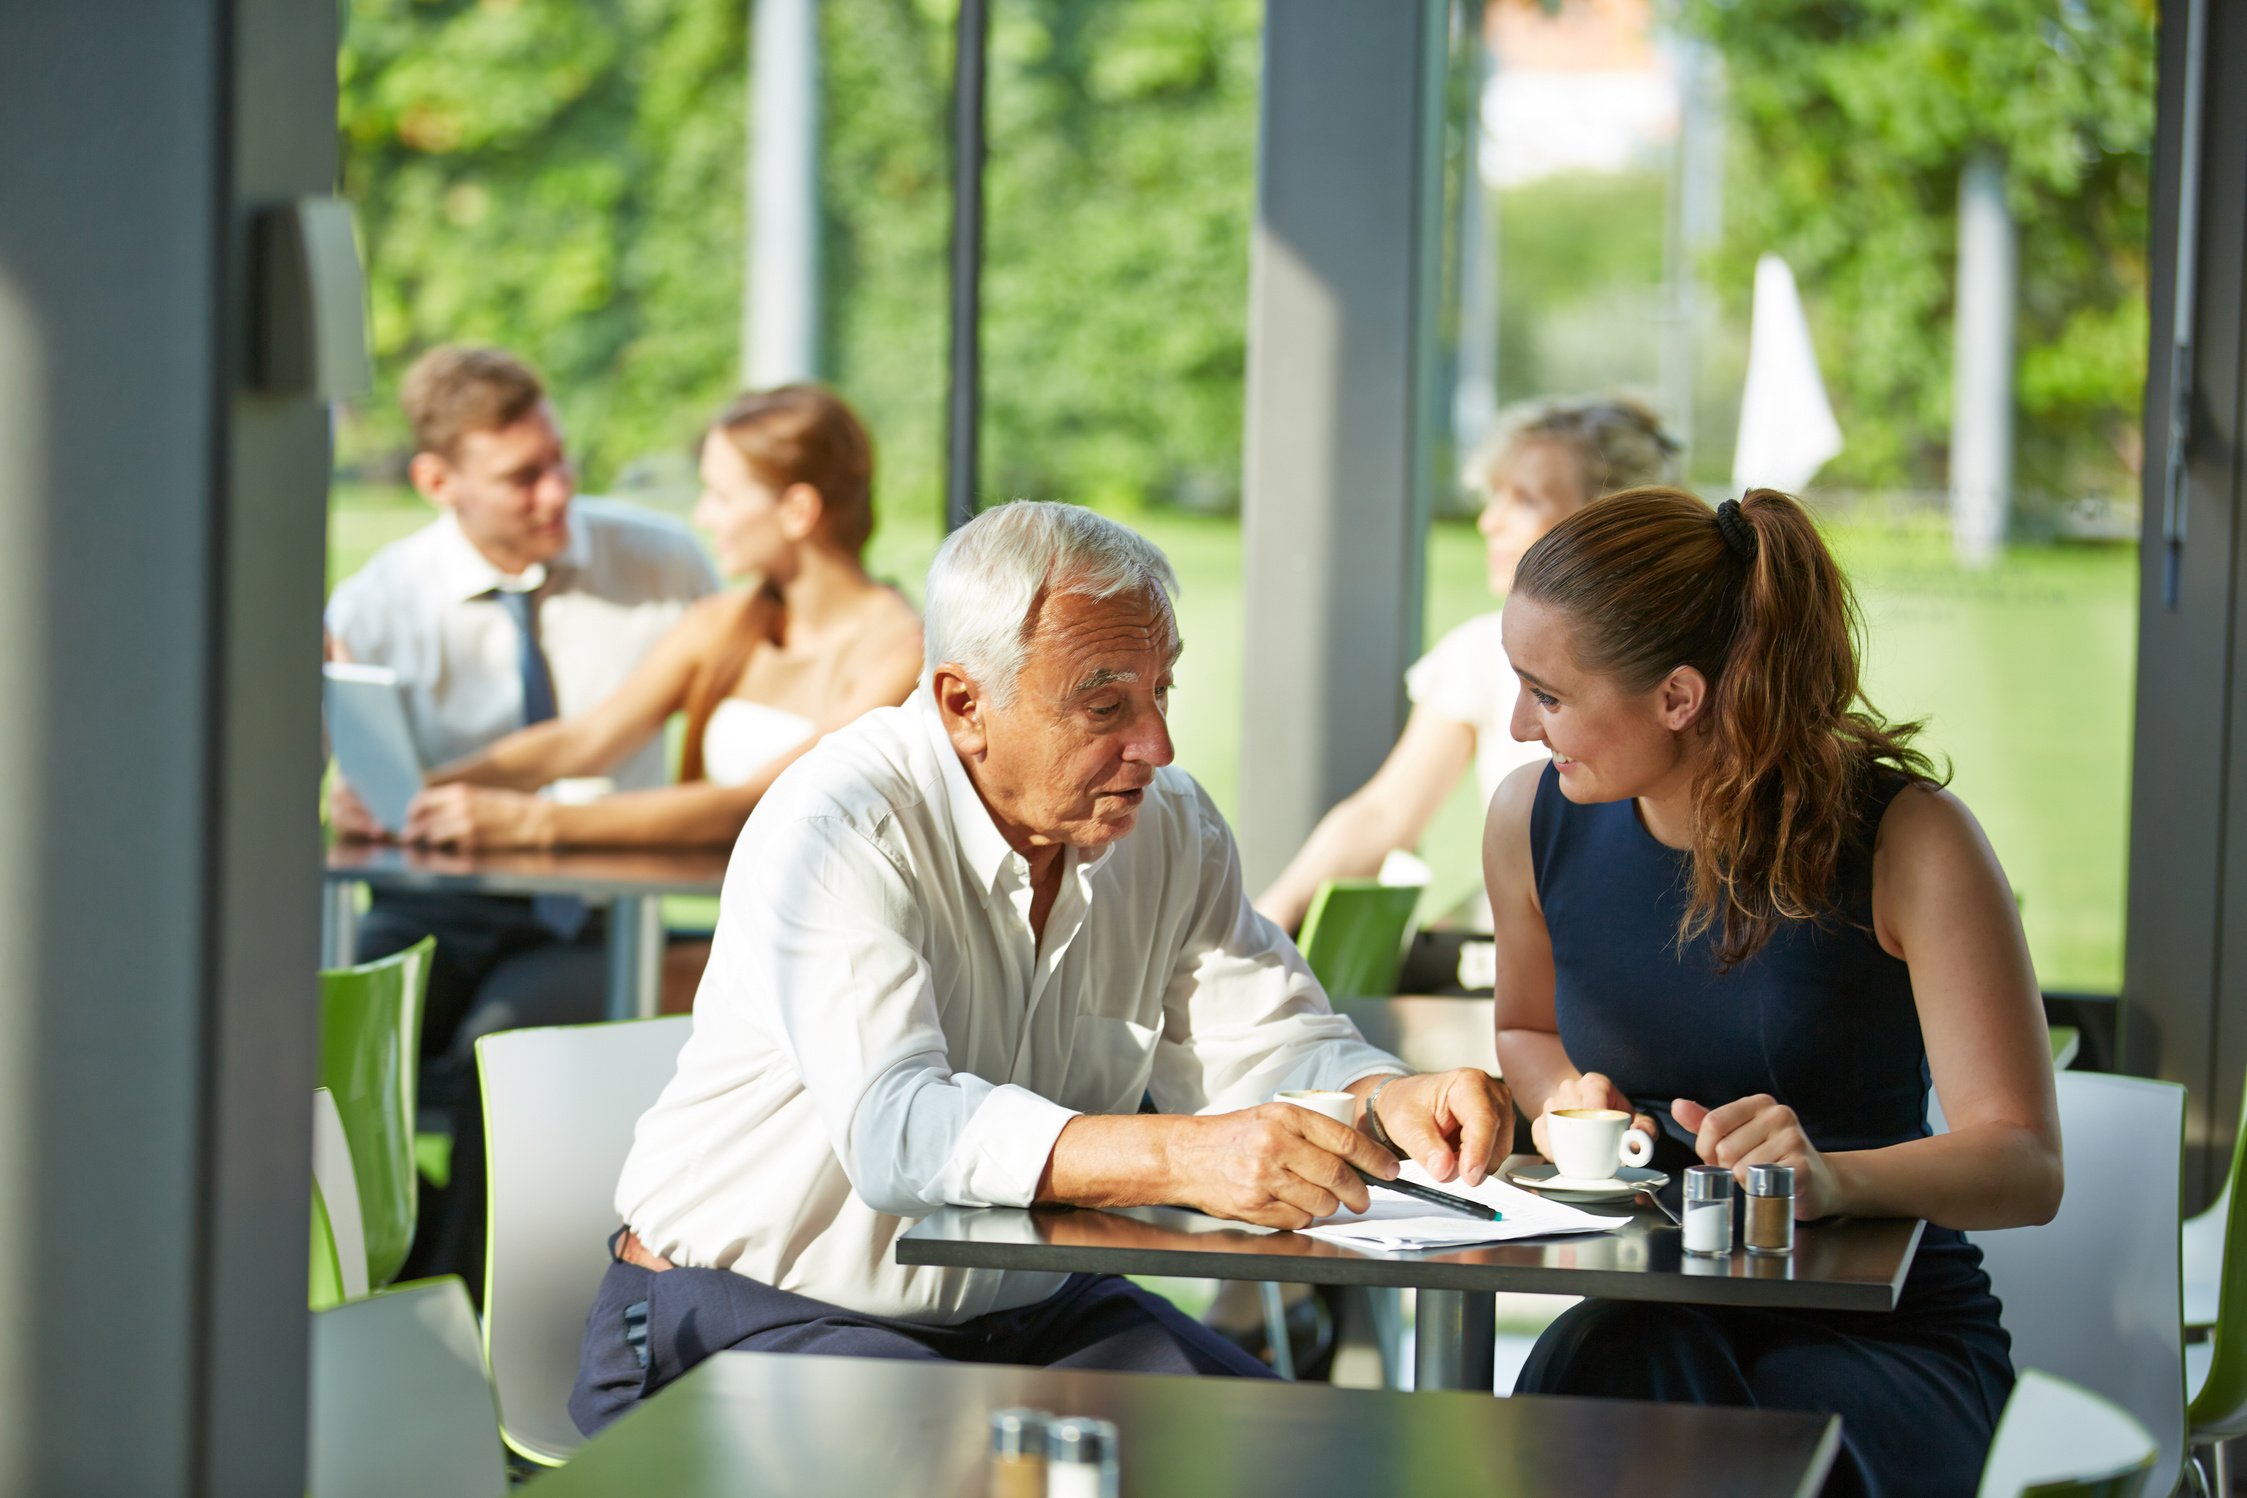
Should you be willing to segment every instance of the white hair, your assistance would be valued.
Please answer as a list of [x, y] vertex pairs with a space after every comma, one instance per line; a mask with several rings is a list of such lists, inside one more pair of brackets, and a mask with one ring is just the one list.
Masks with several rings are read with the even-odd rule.
[[1012, 702], [1038, 609], [1046, 598], [1067, 594], [1102, 599], [1133, 593], [1156, 601], [1177, 632], [1170, 605], [1179, 583], [1163, 551], [1131, 529], [1081, 506], [1057, 502], [1015, 501], [985, 511], [947, 537], [930, 566], [924, 598], [924, 687], [940, 664], [954, 663], [973, 677], [999, 708]]

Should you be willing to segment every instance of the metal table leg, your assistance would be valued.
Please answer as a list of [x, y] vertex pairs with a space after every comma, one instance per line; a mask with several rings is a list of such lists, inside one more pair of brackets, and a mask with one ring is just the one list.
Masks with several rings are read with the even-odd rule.
[[1415, 1388], [1421, 1390], [1475, 1390], [1491, 1393], [1495, 1374], [1495, 1295], [1488, 1291], [1418, 1290], [1415, 1320]]
[[608, 947], [609, 965], [608, 1012], [611, 1019], [647, 1018], [657, 1014], [660, 1001], [664, 940], [659, 897], [640, 895], [616, 895], [612, 900], [608, 916]]
[[333, 969], [351, 965], [355, 959], [358, 883], [348, 880], [328, 879], [323, 886], [322, 966]]

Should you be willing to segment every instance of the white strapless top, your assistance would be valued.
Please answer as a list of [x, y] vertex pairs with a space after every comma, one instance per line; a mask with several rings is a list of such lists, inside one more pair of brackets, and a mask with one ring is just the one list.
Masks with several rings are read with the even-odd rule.
[[741, 698], [729, 697], [717, 704], [705, 726], [702, 748], [705, 778], [716, 785], [731, 786], [745, 782], [772, 759], [798, 746], [814, 732], [814, 722], [801, 716]]

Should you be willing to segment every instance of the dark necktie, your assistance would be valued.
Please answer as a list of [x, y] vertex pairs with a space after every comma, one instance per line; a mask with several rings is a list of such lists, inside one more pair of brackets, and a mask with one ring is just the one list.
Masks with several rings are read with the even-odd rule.
[[[529, 727], [556, 717], [556, 705], [551, 676], [538, 638], [538, 597], [535, 589], [501, 590], [494, 595], [517, 623], [524, 726]], [[532, 897], [533, 917], [563, 942], [574, 940], [585, 926], [588, 916], [586, 904], [575, 896], [545, 895]]]

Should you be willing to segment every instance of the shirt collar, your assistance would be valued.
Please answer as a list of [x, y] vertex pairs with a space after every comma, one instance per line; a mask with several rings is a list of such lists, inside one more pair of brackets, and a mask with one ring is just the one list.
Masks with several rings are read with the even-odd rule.
[[448, 510], [435, 522], [435, 568], [438, 581], [446, 595], [466, 602], [497, 592], [536, 592], [552, 578], [574, 568], [582, 568], [589, 554], [589, 542], [573, 504], [565, 549], [549, 563], [535, 563], [519, 574], [508, 574], [493, 565], [464, 534], [454, 513]]
[[992, 889], [1009, 856], [1016, 853], [996, 825], [948, 735], [932, 693], [924, 689], [915, 693], [916, 708], [920, 712], [944, 780], [948, 814], [961, 856], [982, 890]]

